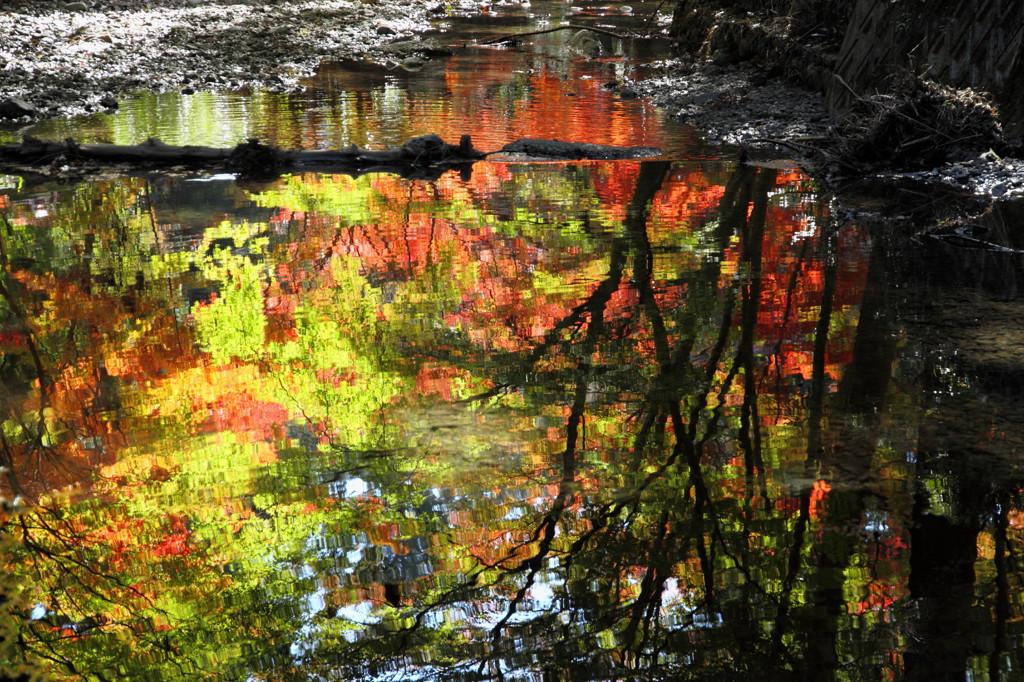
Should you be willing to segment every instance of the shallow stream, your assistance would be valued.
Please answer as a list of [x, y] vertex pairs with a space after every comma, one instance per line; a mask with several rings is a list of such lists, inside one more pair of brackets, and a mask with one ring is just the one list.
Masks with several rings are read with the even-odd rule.
[[[139, 95], [114, 114], [37, 125], [32, 135], [131, 144], [155, 136], [173, 144], [233, 145], [249, 137], [290, 148], [387, 147], [433, 131], [452, 141], [465, 132], [485, 151], [524, 136], [663, 148], [664, 156], [642, 161], [541, 162], [495, 157], [429, 182], [384, 175], [294, 175], [259, 184], [183, 172], [121, 176], [69, 185], [0, 176], [0, 458], [5, 476], [0, 661], [29, 661], [62, 676], [92, 679], [357, 680], [1013, 679], [1022, 662], [1022, 481], [1019, 250], [973, 250], [853, 218], [785, 160], [749, 166], [648, 106], [604, 86], [643, 66], [645, 57], [624, 41], [606, 40], [599, 58], [573, 56], [557, 32], [513, 48], [471, 47], [415, 70], [328, 64], [300, 96], [257, 93]], [[456, 26], [458, 39], [592, 21], [623, 7], [539, 5], [502, 9]], [[999, 204], [975, 226], [1010, 243], [1020, 210]], [[641, 25], [655, 4], [632, 8]]]

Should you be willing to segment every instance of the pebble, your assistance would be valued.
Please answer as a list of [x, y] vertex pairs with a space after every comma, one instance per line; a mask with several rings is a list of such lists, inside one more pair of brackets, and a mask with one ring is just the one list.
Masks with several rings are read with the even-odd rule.
[[736, 56], [732, 51], [724, 49], [720, 49], [713, 52], [712, 59], [713, 63], [719, 66], [727, 66], [736, 62]]
[[0, 101], [0, 118], [19, 118], [25, 116], [37, 115], [38, 111], [35, 106], [19, 98], [10, 98]]
[[412, 56], [402, 59], [399, 63], [400, 67], [409, 71], [418, 71], [426, 64], [426, 60], [417, 56]]

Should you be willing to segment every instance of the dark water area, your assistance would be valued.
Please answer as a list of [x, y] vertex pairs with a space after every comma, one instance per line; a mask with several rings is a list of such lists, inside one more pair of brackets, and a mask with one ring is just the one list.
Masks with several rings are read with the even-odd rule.
[[[642, 161], [540, 163], [494, 158], [429, 182], [384, 175], [293, 175], [262, 183], [184, 173], [123, 176], [66, 185], [0, 175], [0, 561], [0, 664], [8, 676], [39, 669], [55, 679], [376, 680], [1013, 680], [1020, 674], [1023, 594], [1018, 563], [1024, 545], [1020, 272], [1019, 206], [999, 203], [969, 227], [1004, 249], [963, 248], [956, 231], [923, 234], [877, 218], [853, 219], [807, 177], [782, 163], [749, 166], [639, 101], [622, 99], [602, 84], [644, 64], [644, 54], [573, 58], [556, 33], [517, 49], [470, 48], [414, 71], [328, 64], [302, 94], [142, 94], [115, 115], [41, 124], [32, 134], [130, 143], [155, 135], [170, 143], [232, 144], [251, 136], [286, 147], [392, 146], [420, 133], [470, 134], [482, 150], [525, 136], [664, 148], [665, 156]], [[562, 15], [599, 22], [622, 7], [534, 6], [457, 25], [467, 37], [548, 26]]]

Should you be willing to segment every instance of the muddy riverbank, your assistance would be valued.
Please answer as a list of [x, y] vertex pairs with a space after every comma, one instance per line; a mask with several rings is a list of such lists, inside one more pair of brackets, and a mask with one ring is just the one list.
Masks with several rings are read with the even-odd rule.
[[787, 155], [815, 177], [833, 186], [844, 186], [852, 180], [888, 183], [918, 184], [939, 191], [997, 200], [1024, 196], [1024, 161], [1016, 156], [1005, 156], [986, 146], [954, 149], [947, 158], [930, 164], [877, 163], [857, 167], [843, 156], [850, 152], [849, 132], [830, 118], [822, 93], [782, 80], [768, 77], [760, 70], [748, 64], [718, 65], [714, 59], [703, 60], [680, 58], [664, 62], [664, 74], [631, 84], [633, 88], [658, 106], [666, 108], [678, 121], [694, 126], [710, 139], [724, 144], [744, 146], [755, 156]]

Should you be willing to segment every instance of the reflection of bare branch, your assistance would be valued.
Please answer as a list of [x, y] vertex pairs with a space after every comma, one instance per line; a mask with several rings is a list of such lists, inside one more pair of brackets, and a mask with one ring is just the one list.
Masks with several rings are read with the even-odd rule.
[[[624, 245], [621, 240], [616, 240], [613, 244], [610, 260], [610, 272], [608, 277], [600, 283], [593, 293], [584, 301], [570, 310], [569, 314], [553, 326], [544, 336], [543, 340], [532, 349], [530, 355], [519, 364], [525, 367], [533, 367], [549, 350], [563, 342], [562, 333], [569, 329], [577, 329], [583, 326], [589, 318], [592, 325], [595, 311], [603, 308], [611, 294], [618, 288], [621, 278], [624, 253]], [[499, 395], [516, 385], [512, 383], [502, 383], [482, 393], [462, 399], [458, 402], [474, 402], [486, 400]]]
[[[820, 311], [815, 330], [810, 394], [808, 398], [808, 446], [809, 464], [818, 461], [822, 454], [822, 425], [826, 379], [825, 364], [837, 277], [837, 264], [835, 258], [829, 257], [825, 259], [825, 271]], [[829, 230], [827, 243], [828, 253], [832, 251], [836, 236], [835, 230]]]
[[[69, 568], [66, 564], [70, 564], [87, 574], [110, 581], [118, 587], [126, 590], [147, 601], [150, 606], [155, 606], [149, 597], [114, 573], [106, 573], [93, 564], [78, 556], [83, 545], [90, 541], [86, 536], [77, 535], [72, 539], [66, 537], [55, 528], [44, 521], [42, 515], [38, 512], [31, 515], [39, 525], [38, 529], [34, 529], [27, 524], [28, 515], [22, 515], [18, 521], [22, 531], [21, 542], [25, 547], [50, 560], [66, 575], [74, 579], [85, 591], [102, 600], [112, 604], [118, 604], [117, 600], [110, 598], [82, 580], [78, 573]], [[64, 553], [59, 553], [51, 550], [35, 540], [33, 533], [36, 530], [40, 530], [63, 545]]]
[[[37, 453], [40, 457], [44, 454], [55, 454], [43, 443], [47, 433], [46, 414], [49, 404], [48, 397], [52, 387], [43, 363], [37, 339], [23, 308], [15, 295], [13, 286], [8, 286], [10, 267], [4, 235], [12, 227], [5, 212], [2, 216], [5, 229], [0, 229], [0, 296], [7, 304], [18, 325], [18, 330], [22, 333], [36, 372], [36, 378], [39, 384], [39, 406], [37, 411], [35, 428], [30, 428], [18, 414], [9, 415], [21, 428], [30, 451]], [[25, 495], [25, 490], [18, 480], [11, 444], [4, 438], [2, 442], [5, 464], [8, 468], [7, 477], [13, 488]], [[37, 474], [41, 473], [42, 459], [37, 459], [36, 466]]]
[[[675, 375], [684, 368], [681, 359], [691, 357], [693, 341], [692, 335], [681, 338], [673, 360], [664, 349], [657, 353], [666, 385], [661, 388], [670, 397], [668, 407], [679, 449], [688, 468], [696, 500], [693, 535], [704, 578], [706, 599], [714, 603], [714, 587], [712, 576], [716, 547], [733, 561], [749, 583], [767, 597], [772, 598], [754, 579], [745, 563], [730, 550], [704, 476], [699, 454], [703, 445], [715, 432], [714, 427], [720, 417], [721, 403], [704, 430], [704, 435], [698, 439], [698, 427], [713, 387], [712, 378], [724, 354], [731, 323], [730, 316], [725, 316], [720, 326], [718, 339], [707, 364], [703, 386], [696, 394], [686, 420], [682, 415], [679, 397], [667, 389], [679, 380]], [[759, 290], [760, 251], [764, 228], [768, 193], [775, 174], [744, 167], [732, 177], [724, 195], [720, 212], [723, 224], [722, 247], [725, 243], [725, 229], [743, 232], [745, 259], [753, 266], [744, 296], [743, 321], [739, 353], [726, 379], [722, 394], [728, 390], [740, 366], [746, 368], [744, 393], [748, 411], [745, 418], [741, 415], [741, 440], [748, 454], [748, 471], [761, 470], [759, 436], [748, 437], [752, 429], [756, 432], [756, 413], [748, 403], [757, 398], [753, 357], [753, 334], [760, 295]], [[666, 333], [659, 309], [650, 289], [652, 284], [638, 274], [637, 279], [645, 309], [656, 335]], [[637, 256], [637, 272], [650, 277], [649, 258]], [[636, 229], [639, 248], [651, 250], [645, 234]], [[710, 523], [711, 545], [705, 544], [704, 520]], [[668, 336], [659, 343], [655, 338], [656, 348], [668, 348]]]
[[[125, 622], [97, 616], [74, 617], [69, 614], [89, 614], [92, 609], [87, 602], [94, 599], [119, 609], [127, 609], [141, 618], [144, 610], [171, 617], [167, 611], [157, 606], [154, 600], [128, 581], [127, 577], [110, 570], [103, 570], [102, 563], [91, 561], [82, 551], [88, 546], [98, 546], [98, 541], [77, 530], [68, 519], [64, 519], [59, 509], [37, 506], [31, 513], [22, 512], [7, 523], [6, 528], [19, 530], [19, 544], [34, 557], [30, 565], [39, 584], [53, 584], [55, 591], [49, 594], [48, 614], [45, 619], [28, 622], [26, 631], [18, 634], [21, 649], [59, 665], [74, 675], [79, 675], [73, 661], [62, 655], [55, 647], [62, 641], [114, 630], [129, 634], [140, 645], [145, 644], [152, 651], [162, 651], [166, 656], [166, 662], [185, 674], [186, 668], [177, 659], [182, 655], [164, 634], [139, 629], [138, 622]], [[96, 679], [109, 679], [99, 670], [89, 669], [89, 676]], [[198, 661], [190, 661], [189, 669], [202, 668]]]
[[0, 295], [7, 303], [19, 324], [19, 330], [24, 334], [29, 351], [36, 369], [42, 394], [46, 395], [49, 388], [46, 372], [44, 368], [34, 334], [27, 321], [26, 315], [19, 302], [5, 283], [7, 279], [9, 270], [3, 238], [3, 230], [0, 230], [0, 252], [4, 253], [0, 278]]
[[[785, 301], [780, 319], [784, 326], [797, 321], [791, 318], [794, 312], [794, 300], [799, 282], [799, 277], [803, 270], [804, 263], [814, 254], [810, 254], [811, 240], [802, 240], [798, 254], [795, 259], [795, 263], [791, 270], [790, 277], [785, 290]], [[775, 387], [777, 392], [781, 391], [784, 378], [781, 373], [782, 363], [776, 361], [776, 366], [779, 370], [776, 377]], [[780, 356], [784, 338], [779, 338], [774, 345], [772, 356]], [[781, 404], [777, 407], [781, 409]]]
[[747, 283], [743, 288], [741, 319], [741, 336], [738, 356], [744, 368], [744, 384], [740, 418], [739, 442], [745, 454], [745, 466], [749, 476], [765, 471], [761, 450], [761, 435], [758, 408], [757, 366], [754, 350], [755, 336], [761, 304], [761, 275], [769, 189], [774, 185], [775, 171], [771, 169], [761, 169], [756, 178], [753, 189], [753, 199], [749, 215], [744, 224], [742, 261], [748, 265]]
[[2, 429], [0, 429], [0, 466], [7, 481], [15, 495], [23, 495], [23, 488], [15, 470], [14, 459], [14, 453]]
[[802, 555], [806, 531], [810, 520], [810, 492], [809, 488], [801, 492], [799, 513], [793, 532], [793, 542], [787, 564], [787, 572], [783, 579], [775, 625], [771, 645], [771, 657], [775, 658], [780, 655], [790, 658], [791, 654], [789, 648], [784, 645], [784, 637], [788, 630], [789, 611], [791, 606], [791, 596], [802, 567]]
[[574, 399], [566, 425], [566, 444], [562, 456], [561, 468], [562, 476], [558, 494], [550, 509], [533, 534], [539, 541], [535, 554], [508, 572], [513, 573], [526, 572], [525, 580], [509, 603], [504, 616], [491, 628], [491, 639], [494, 645], [490, 656], [481, 661], [478, 671], [482, 675], [486, 666], [500, 650], [498, 645], [503, 630], [514, 616], [543, 566], [545, 558], [551, 553], [557, 527], [569, 499], [575, 490], [576, 460], [581, 428], [585, 412], [589, 383], [593, 371], [592, 360], [599, 338], [604, 334], [604, 314], [608, 303], [620, 284], [624, 263], [624, 249], [613, 248], [610, 258], [609, 275], [598, 287], [588, 301], [589, 321], [586, 334], [580, 350], [575, 382]]
[[[624, 633], [627, 651], [631, 650], [639, 658], [651, 636], [651, 625], [660, 613], [662, 596], [667, 578], [671, 575], [671, 558], [674, 554], [675, 537], [669, 530], [669, 515], [667, 510], [663, 510], [656, 527], [655, 537], [651, 540], [647, 555], [651, 560], [646, 568], [640, 587], [639, 593], [634, 600], [629, 621]], [[637, 634], [642, 628], [642, 636], [637, 640]]]

